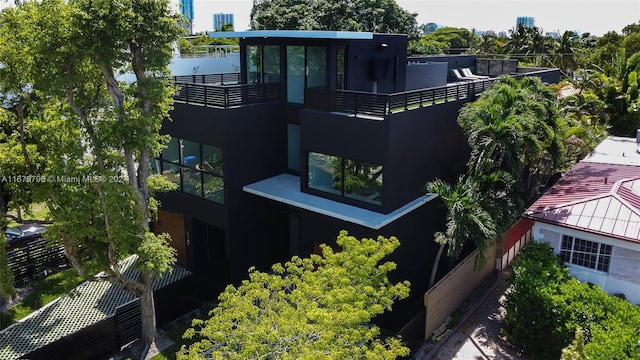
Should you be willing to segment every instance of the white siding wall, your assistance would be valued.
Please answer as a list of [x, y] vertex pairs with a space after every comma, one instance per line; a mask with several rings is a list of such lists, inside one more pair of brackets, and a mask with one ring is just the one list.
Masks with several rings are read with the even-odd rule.
[[570, 273], [581, 281], [599, 285], [603, 290], [612, 295], [623, 293], [632, 304], [640, 304], [640, 244], [624, 241], [590, 233], [543, 223], [536, 222], [534, 226], [534, 237], [536, 241], [549, 243], [557, 255], [560, 251], [562, 236], [566, 235], [603, 244], [612, 245], [612, 255], [609, 273], [571, 264], [568, 264]]

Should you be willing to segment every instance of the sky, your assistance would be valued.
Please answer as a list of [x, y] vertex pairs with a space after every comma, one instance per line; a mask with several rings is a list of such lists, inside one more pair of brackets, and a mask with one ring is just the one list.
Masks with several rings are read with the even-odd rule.
[[[514, 27], [517, 16], [529, 16], [535, 18], [535, 25], [546, 32], [571, 30], [600, 36], [611, 30], [620, 33], [625, 25], [640, 22], [640, 0], [634, 0], [485, 0], [395, 0], [401, 7], [417, 15], [418, 25], [432, 22], [442, 25], [481, 30], [507, 31]], [[252, 0], [194, 0], [195, 19], [193, 24], [195, 32], [213, 29], [212, 13], [233, 13], [237, 32], [249, 29], [249, 18], [252, 5]]]
[[[442, 25], [480, 30], [507, 31], [515, 26], [517, 16], [529, 16], [535, 18], [535, 25], [546, 32], [571, 30], [600, 36], [609, 31], [620, 32], [625, 25], [640, 22], [640, 0], [460, 0], [395, 0], [401, 7], [417, 15], [418, 25], [432, 22]], [[194, 0], [195, 17], [193, 26], [194, 32], [213, 30], [213, 13], [234, 13], [236, 31], [248, 30], [252, 0]], [[12, 1], [0, 0], [0, 8], [4, 7]]]

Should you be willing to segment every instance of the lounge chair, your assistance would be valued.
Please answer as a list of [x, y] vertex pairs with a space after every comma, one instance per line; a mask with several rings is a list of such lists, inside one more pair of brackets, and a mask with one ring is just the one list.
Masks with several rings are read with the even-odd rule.
[[457, 80], [462, 81], [466, 81], [479, 80], [476, 78], [471, 78], [463, 76], [460, 73], [457, 69], [452, 69], [453, 74], [456, 76]]
[[468, 68], [462, 68], [461, 70], [464, 76], [465, 77], [470, 78], [483, 79], [487, 79], [490, 77], [488, 76], [476, 75], [472, 73], [470, 69]]

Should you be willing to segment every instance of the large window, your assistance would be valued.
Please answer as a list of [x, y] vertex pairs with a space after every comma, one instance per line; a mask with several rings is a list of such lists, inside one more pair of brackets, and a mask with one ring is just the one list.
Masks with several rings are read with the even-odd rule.
[[612, 246], [564, 235], [562, 241], [560, 255], [563, 261], [569, 263], [605, 272], [608, 272], [612, 250]]
[[152, 167], [153, 171], [161, 174], [178, 185], [178, 190], [187, 193], [204, 198], [220, 204], [224, 204], [224, 185], [222, 148], [199, 143], [184, 139], [172, 138]]
[[304, 87], [325, 87], [327, 84], [327, 56], [326, 47], [318, 46], [286, 46], [287, 62], [287, 101], [293, 103], [304, 103]]
[[372, 204], [381, 205], [381, 194], [383, 179], [383, 166], [362, 161], [353, 160], [320, 153], [312, 152], [308, 154], [308, 188], [313, 189]]
[[304, 99], [305, 69], [305, 61], [304, 46], [287, 46], [287, 101], [293, 103], [303, 103]]
[[247, 74], [247, 79], [248, 83], [265, 83], [280, 82], [280, 47], [275, 45], [268, 46], [248, 45], [246, 48]]

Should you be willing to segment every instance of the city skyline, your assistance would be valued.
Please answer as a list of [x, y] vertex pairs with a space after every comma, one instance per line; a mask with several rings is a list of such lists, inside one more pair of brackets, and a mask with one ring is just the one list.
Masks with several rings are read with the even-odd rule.
[[[514, 28], [517, 16], [527, 16], [536, 18], [536, 26], [547, 32], [563, 32], [567, 30], [585, 32], [600, 36], [609, 31], [620, 32], [625, 25], [640, 22], [640, 0], [615, 0], [611, 1], [601, 0], [560, 0], [556, 1], [542, 0], [490, 0], [486, 1], [472, 0], [396, 0], [399, 6], [413, 13], [418, 13], [417, 19], [418, 25], [432, 22], [446, 26], [461, 27], [483, 31], [494, 30], [496, 33]], [[211, 31], [211, 17], [213, 13], [234, 13], [237, 32], [248, 30], [252, 0], [195, 0], [195, 10], [194, 31]]]

